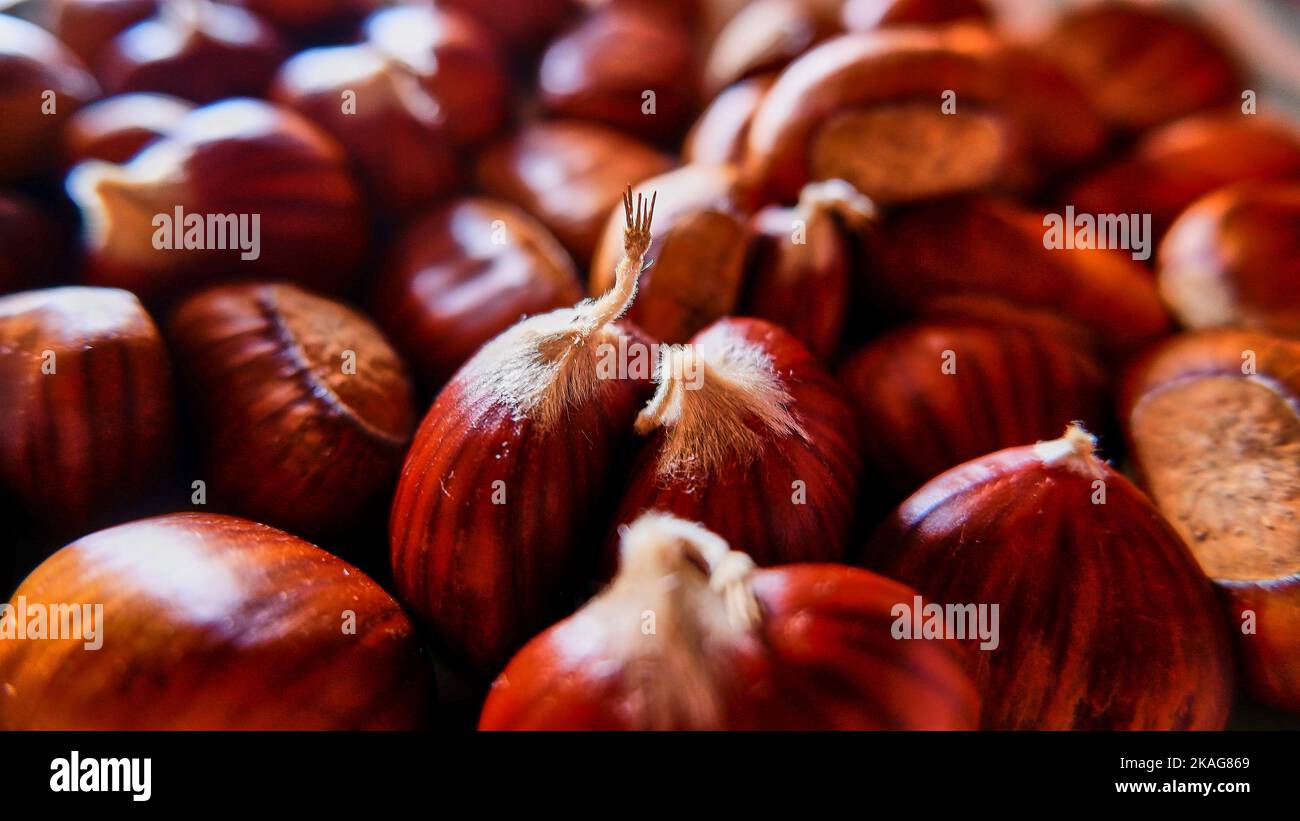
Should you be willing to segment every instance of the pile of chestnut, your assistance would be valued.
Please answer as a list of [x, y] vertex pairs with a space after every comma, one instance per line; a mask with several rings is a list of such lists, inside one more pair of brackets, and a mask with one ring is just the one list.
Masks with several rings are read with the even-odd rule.
[[[1161, 5], [1103, 1], [1059, 14], [1042, 32], [1012, 31], [985, 0], [33, 0], [0, 17], [0, 594], [0, 728], [971, 729], [1219, 729], [1242, 704], [1300, 713], [1300, 133], [1209, 23]], [[1134, 229], [1118, 249], [1073, 232], [1077, 215]], [[994, 635], [969, 635], [951, 614], [993, 614]], [[1071, 242], [1050, 244], [1046, 227], [1065, 214]]]

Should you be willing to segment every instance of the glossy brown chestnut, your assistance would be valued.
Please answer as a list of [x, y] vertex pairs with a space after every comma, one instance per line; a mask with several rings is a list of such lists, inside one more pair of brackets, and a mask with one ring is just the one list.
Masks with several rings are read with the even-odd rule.
[[705, 87], [710, 95], [751, 76], [776, 72], [814, 45], [839, 32], [837, 0], [757, 0], [742, 7], [726, 24], [711, 44], [704, 67]]
[[61, 532], [73, 531], [124, 504], [135, 500], [156, 481], [172, 460], [175, 419], [172, 384], [166, 349], [156, 326], [134, 295], [117, 289], [69, 287], [15, 293], [0, 299], [0, 482], [43, 524]]
[[36, 203], [18, 194], [0, 192], [0, 294], [37, 287], [57, 279], [63, 272], [68, 241], [58, 223]]
[[998, 606], [997, 646], [973, 652], [973, 670], [983, 701], [981, 727], [988, 729], [1222, 729], [1231, 706], [1233, 676], [1231, 646], [1210, 585], [1178, 535], [1148, 499], [1125, 478], [1095, 456], [1093, 438], [1073, 425], [1063, 438], [1000, 451], [966, 463], [932, 480], [906, 501], [875, 534], [865, 553], [865, 566], [917, 588], [927, 600], [942, 605]]
[[232, 4], [244, 7], [275, 27], [279, 31], [298, 39], [305, 39], [315, 42], [343, 41], [349, 35], [364, 16], [384, 4], [382, 0], [230, 0]]
[[[980, 188], [998, 179], [1004, 172], [1013, 140], [1008, 122], [1000, 109], [1001, 77], [996, 62], [986, 56], [951, 46], [939, 32], [904, 28], [837, 36], [805, 53], [783, 71], [757, 110], [747, 138], [746, 173], [766, 201], [792, 202], [807, 181], [842, 178], [879, 203], [909, 201]], [[945, 102], [955, 105], [945, 114]]]
[[179, 98], [158, 94], [137, 93], [112, 96], [83, 107], [69, 118], [62, 132], [64, 163], [70, 167], [79, 162], [92, 159], [121, 164], [127, 162], [147, 144], [169, 134], [196, 106]]
[[446, 111], [405, 65], [366, 45], [314, 48], [299, 53], [282, 65], [273, 82], [268, 98], [305, 116], [337, 140], [355, 164], [375, 206], [388, 213], [404, 213], [454, 189], [458, 183], [457, 160]]
[[650, 239], [650, 202], [641, 202], [634, 213], [629, 194], [626, 204], [626, 256], [620, 263], [615, 288], [597, 300], [522, 320], [485, 345], [442, 390], [419, 428], [399, 480], [390, 521], [392, 573], [401, 597], [431, 628], [446, 658], [485, 679], [495, 675], [517, 648], [565, 611], [591, 569], [582, 565], [606, 525], [606, 503], [617, 497], [622, 454], [632, 445], [632, 424], [650, 383], [602, 365], [640, 337], [616, 321], [631, 300]]
[[514, 206], [489, 198], [471, 197], [451, 201], [412, 220], [397, 239], [376, 285], [374, 309], [375, 317], [429, 386], [441, 386], [478, 348], [522, 318], [572, 305], [581, 299], [583, 291], [576, 271], [566, 251], [542, 225]]
[[479, 143], [498, 130], [508, 119], [512, 99], [508, 65], [496, 40], [470, 16], [450, 8], [450, 4], [419, 2], [380, 10], [366, 20], [364, 29], [369, 45], [407, 66], [419, 79], [426, 92], [437, 101], [443, 112], [445, 124], [452, 138], [463, 145]]
[[550, 44], [542, 56], [538, 71], [538, 92], [544, 109], [556, 116], [595, 121], [655, 142], [666, 142], [680, 137], [700, 106], [699, 70], [687, 28], [669, 16], [634, 7], [614, 6], [583, 18]]
[[[646, 511], [657, 510], [698, 521], [752, 556], [759, 565], [842, 560], [847, 556], [861, 471], [857, 420], [841, 388], [803, 345], [781, 328], [758, 319], [723, 319], [693, 337], [688, 345], [666, 349], [655, 364], [656, 394], [637, 419], [636, 432], [653, 437], [639, 455], [615, 519], [617, 524], [628, 524]], [[604, 564], [606, 571], [615, 567], [616, 538], [609, 539]]]
[[463, 12], [475, 18], [502, 40], [512, 53], [524, 57], [534, 52], [559, 31], [567, 19], [577, 12], [577, 4], [572, 0], [438, 0], [438, 5]]
[[917, 206], [896, 213], [878, 233], [876, 269], [866, 284], [871, 296], [887, 310], [912, 316], [935, 298], [964, 294], [998, 298], [1020, 306], [1054, 313], [1091, 330], [1096, 344], [1113, 354], [1127, 354], [1155, 340], [1169, 329], [1169, 320], [1148, 270], [1126, 251], [1106, 249], [1046, 249], [1043, 214], [997, 198], [975, 196]]
[[32, 24], [9, 15], [0, 14], [0, 122], [5, 123], [0, 133], [0, 183], [39, 177], [57, 167], [58, 155], [49, 148], [56, 145], [61, 124], [80, 106], [99, 96], [99, 87], [74, 54], [46, 31]]
[[744, 313], [781, 324], [823, 361], [830, 361], [838, 351], [849, 313], [853, 289], [853, 273], [860, 257], [861, 235], [872, 228], [877, 217], [874, 205], [844, 181], [835, 180], [806, 185], [797, 207], [768, 206], [757, 213], [750, 222], [756, 238], [748, 279]]
[[476, 181], [484, 193], [516, 204], [540, 220], [573, 254], [580, 268], [588, 267], [612, 209], [616, 208], [624, 188], [671, 169], [674, 160], [646, 144], [600, 125], [575, 121], [534, 122], [480, 153], [476, 165]]
[[891, 631], [896, 606], [914, 602], [914, 590], [864, 570], [829, 564], [800, 564], [760, 570], [747, 555], [699, 525], [656, 512], [642, 517], [623, 535], [620, 570], [612, 585], [572, 616], [534, 639], [513, 659], [490, 691], [479, 725], [484, 730], [973, 729], [978, 713], [978, 697], [950, 642], [894, 640]]
[[1161, 294], [1176, 317], [1187, 328], [1201, 328], [1226, 326], [1248, 328], [1300, 338], [1300, 205], [1300, 182], [1267, 184], [1245, 184], [1224, 189], [1194, 202], [1172, 225], [1160, 246], [1158, 275]]
[[775, 80], [775, 74], [763, 74], [743, 80], [718, 94], [696, 121], [686, 136], [682, 151], [683, 161], [688, 164], [739, 164], [743, 158], [749, 128], [754, 114], [767, 90]]
[[933, 25], [966, 21], [990, 22], [994, 15], [984, 0], [846, 0], [842, 8], [841, 17], [844, 28], [849, 31], [865, 31], [890, 25]]
[[1132, 366], [1120, 405], [1134, 463], [1142, 482], [1218, 588], [1248, 691], [1257, 701], [1300, 713], [1300, 493], [1300, 343], [1256, 332], [1217, 330], [1178, 335]]
[[1300, 178], [1300, 135], [1293, 125], [1258, 115], [1246, 115], [1233, 111], [1195, 115], [1147, 133], [1126, 155], [1086, 176], [1065, 193], [1063, 201], [1074, 205], [1079, 212], [1122, 214], [1150, 214], [1157, 235], [1163, 234], [1179, 213], [1197, 199], [1227, 185], [1244, 182]]
[[141, 520], [84, 536], [63, 548], [38, 567], [16, 591], [6, 620], [28, 621], [25, 609], [57, 603], [88, 613], [76, 638], [0, 640], [0, 726], [5, 729], [124, 730], [414, 729], [424, 725], [432, 709], [432, 679], [411, 622], [390, 595], [355, 567], [288, 533], [235, 517], [182, 513]]
[[[752, 233], [736, 199], [737, 175], [734, 166], [686, 166], [642, 182], [634, 188], [642, 193], [656, 192], [658, 220], [655, 239], [647, 257], [655, 262], [640, 273], [637, 299], [629, 311], [628, 317], [656, 341], [682, 343], [710, 322], [734, 312], [740, 300]], [[593, 295], [609, 290], [619, 254], [622, 216], [616, 209], [609, 216], [590, 269], [589, 290]]]
[[866, 474], [891, 506], [949, 468], [993, 451], [1053, 438], [1072, 421], [1079, 420], [1098, 430], [1107, 417], [1108, 379], [1094, 356], [1065, 338], [1028, 324], [1008, 324], [988, 319], [952, 317], [915, 322], [886, 333], [849, 358], [838, 373], [854, 403], [862, 430], [889, 433], [863, 436]]
[[294, 112], [257, 100], [235, 99], [199, 108], [183, 119], [168, 136], [149, 145], [125, 165], [86, 161], [70, 171], [67, 186], [85, 221], [83, 240], [88, 257], [86, 277], [91, 283], [126, 287], [147, 301], [170, 297], [216, 279], [249, 278], [286, 279], [325, 291], [343, 290], [355, 279], [368, 234], [361, 193], [341, 148], [318, 128]]
[[93, 70], [97, 67], [103, 49], [120, 33], [155, 14], [160, 6], [159, 0], [55, 0], [51, 5], [49, 28], [51, 32], [70, 48], [86, 66]]
[[203, 446], [201, 478], [208, 482], [208, 503], [299, 533], [321, 533], [351, 522], [371, 499], [392, 484], [416, 421], [411, 386], [403, 363], [369, 319], [344, 305], [288, 285], [251, 283], [218, 287], [196, 295], [181, 304], [168, 322], [168, 336], [185, 382]]
[[1043, 54], [1056, 61], [1073, 74], [1099, 110], [1114, 127], [1140, 132], [1192, 113], [1238, 101], [1243, 88], [1239, 67], [1218, 37], [1192, 17], [1174, 10], [1132, 3], [1105, 3], [1079, 8], [1062, 15], [1040, 46]]
[[103, 50], [98, 61], [98, 75], [108, 93], [159, 92], [206, 104], [226, 97], [261, 96], [287, 51], [275, 30], [255, 15], [243, 9], [206, 0], [161, 0], [158, 13], [120, 33]]

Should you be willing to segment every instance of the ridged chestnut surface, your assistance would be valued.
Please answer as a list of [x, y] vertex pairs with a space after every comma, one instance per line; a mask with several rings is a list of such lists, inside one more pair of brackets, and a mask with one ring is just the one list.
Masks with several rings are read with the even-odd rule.
[[[803, 561], [837, 561], [847, 556], [861, 467], [857, 421], [842, 389], [803, 345], [781, 328], [758, 319], [721, 319], [691, 339], [687, 345], [667, 350], [656, 366], [657, 394], [637, 419], [637, 431], [653, 436], [638, 458], [614, 522], [628, 524], [646, 511], [659, 510], [702, 523], [765, 566]], [[617, 540], [610, 538], [603, 567], [612, 571]]]
[[863, 430], [890, 433], [863, 437], [867, 476], [884, 489], [893, 504], [945, 470], [986, 453], [1055, 437], [1071, 421], [1082, 421], [1097, 430], [1107, 417], [1107, 375], [1091, 353], [1066, 339], [1039, 329], [984, 320], [955, 317], [916, 322], [887, 332], [848, 359], [838, 374], [854, 402]]
[[345, 305], [286, 284], [249, 284], [218, 287], [198, 294], [181, 304], [168, 322], [168, 333], [204, 447], [201, 479], [209, 481], [209, 504], [301, 533], [321, 533], [350, 521], [367, 503], [394, 480], [416, 419], [411, 388], [404, 364], [370, 320]]
[[1218, 588], [1248, 690], [1256, 700], [1300, 713], [1300, 342], [1247, 331], [1215, 330], [1185, 334], [1171, 339], [1134, 364], [1126, 380], [1121, 409], [1135, 468], [1153, 497]]
[[618, 350], [640, 343], [640, 334], [616, 322], [632, 298], [649, 240], [650, 202], [639, 203], [636, 213], [627, 199], [625, 250], [614, 288], [600, 299], [522, 320], [486, 344], [443, 388], [418, 430], [401, 475], [390, 519], [391, 557], [394, 579], [402, 599], [430, 626], [443, 653], [452, 662], [485, 679], [496, 674], [516, 649], [566, 610], [579, 591], [589, 553], [606, 524], [606, 505], [617, 495], [620, 465], [632, 442], [632, 422], [647, 393], [648, 380], [618, 370]]
[[[342, 149], [319, 128], [292, 111], [257, 100], [233, 99], [196, 109], [177, 124], [168, 136], [149, 145], [124, 166], [94, 161], [78, 164], [68, 176], [67, 189], [84, 217], [83, 243], [88, 256], [85, 277], [90, 283], [125, 287], [147, 301], [170, 298], [216, 279], [285, 279], [325, 291], [341, 290], [354, 281], [369, 232], [363, 208], [363, 196]], [[184, 233], [184, 218], [198, 214], [204, 225], [202, 248], [175, 249], [175, 232]], [[251, 239], [253, 215], [258, 217], [258, 247], [253, 252], [230, 246], [229, 217], [244, 218], [245, 239]], [[226, 238], [226, 248], [207, 240], [213, 216], [223, 217], [216, 239]], [[172, 248], [156, 246], [159, 231], [171, 225]], [[159, 214], [170, 217], [169, 224], [156, 223]], [[176, 226], [175, 211], [182, 211], [182, 226]]]
[[142, 730], [232, 730], [413, 729], [425, 724], [432, 705], [432, 678], [410, 621], [393, 599], [357, 568], [287, 533], [239, 518], [191, 513], [140, 520], [79, 538], [46, 560], [18, 587], [11, 605], [102, 605], [102, 621], [93, 616], [82, 625], [94, 627], [103, 646], [89, 650], [83, 637], [0, 641], [0, 727], [7, 729]]
[[402, 231], [377, 282], [374, 302], [376, 318], [429, 385], [440, 386], [483, 344], [525, 316], [543, 313], [576, 303], [583, 293], [571, 259], [547, 229], [514, 205], [478, 196], [453, 200], [413, 219]]
[[613, 584], [571, 617], [541, 634], [521, 650], [493, 685], [481, 716], [481, 730], [973, 729], [979, 700], [950, 642], [896, 640], [891, 633], [897, 604], [913, 605], [915, 591], [868, 571], [831, 564], [800, 564], [756, 570], [749, 556], [699, 525], [659, 513], [642, 516], [623, 536], [621, 569]]
[[1195, 202], [1178, 217], [1162, 241], [1159, 253], [1158, 281], [1161, 295], [1184, 326], [1191, 328], [1224, 327], [1248, 328], [1300, 338], [1300, 205], [1300, 182], [1286, 183], [1249, 183], [1220, 190]]
[[1141, 491], [1093, 454], [1094, 439], [1075, 426], [1060, 439], [1004, 450], [965, 463], [932, 480], [901, 505], [873, 537], [864, 554], [866, 567], [915, 587], [930, 601], [943, 605], [999, 606], [999, 639], [996, 647], [971, 653], [983, 703], [981, 727], [992, 729], [1222, 729], [1231, 706], [1233, 673], [1229, 639], [1208, 581], [1177, 533]]
[[0, 299], [0, 484], [43, 523], [61, 531], [74, 531], [124, 502], [132, 501], [159, 479], [173, 457], [175, 417], [168, 355], [153, 320], [132, 294], [117, 289], [68, 287], [15, 293]]

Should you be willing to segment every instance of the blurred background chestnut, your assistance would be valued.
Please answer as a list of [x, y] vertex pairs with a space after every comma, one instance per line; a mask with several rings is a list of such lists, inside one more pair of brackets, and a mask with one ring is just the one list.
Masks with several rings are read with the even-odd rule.
[[70, 117], [62, 132], [64, 161], [68, 167], [85, 160], [94, 159], [121, 164], [126, 163], [147, 144], [171, 132], [195, 106], [188, 101], [167, 95], [151, 93], [133, 93], [106, 97], [84, 107]]
[[56, 218], [41, 204], [20, 194], [0, 191], [0, 294], [52, 284], [62, 278], [70, 255], [67, 250], [73, 239]]
[[96, 71], [105, 48], [118, 34], [154, 15], [160, 7], [161, 0], [52, 0], [49, 5], [50, 19], [50, 31], [72, 50], [88, 68]]

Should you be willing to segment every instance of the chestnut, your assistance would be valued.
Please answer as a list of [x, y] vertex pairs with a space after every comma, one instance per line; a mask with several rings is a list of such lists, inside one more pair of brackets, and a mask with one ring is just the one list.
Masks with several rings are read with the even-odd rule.
[[[841, 387], [802, 344], [781, 328], [762, 320], [727, 318], [714, 323], [683, 345], [665, 349], [655, 366], [656, 394], [636, 420], [636, 432], [653, 437], [638, 456], [614, 522], [627, 525], [646, 511], [661, 510], [702, 523], [749, 554], [759, 566], [806, 561], [842, 561], [847, 555], [861, 470], [857, 421]], [[616, 540], [610, 538], [605, 555], [605, 569], [613, 569]]]
[[1151, 213], [1154, 230], [1161, 236], [1179, 213], [1198, 198], [1230, 184], [1286, 179], [1300, 179], [1300, 137], [1292, 125], [1258, 115], [1244, 115], [1234, 110], [1194, 115], [1149, 132], [1123, 156], [1081, 178], [1063, 194], [1063, 201], [1074, 205], [1078, 212], [1113, 214]]
[[1021, 307], [1048, 311], [1091, 331], [1092, 342], [1113, 356], [1124, 356], [1141, 348], [1168, 332], [1170, 322], [1148, 270], [1127, 251], [1108, 249], [1046, 249], [1043, 214], [998, 197], [965, 197], [920, 205], [895, 212], [874, 237], [875, 269], [864, 285], [871, 299], [893, 316], [914, 316], [938, 297], [964, 294], [994, 297]]
[[[991, 729], [1223, 729], [1232, 703], [1233, 676], [1231, 646], [1209, 582], [1176, 532], [1142, 492], [1094, 454], [1095, 440], [1078, 426], [1071, 426], [1063, 438], [1007, 449], [969, 461], [928, 482], [893, 513], [870, 540], [862, 559], [868, 568], [912, 586], [931, 602], [997, 606], [1003, 623], [995, 646], [972, 653], [970, 663], [982, 696], [981, 727]], [[1141, 579], [1141, 585], [1119, 583], [1127, 579]]]
[[303, 51], [284, 63], [273, 82], [268, 98], [306, 116], [338, 141], [354, 161], [375, 205], [387, 213], [404, 213], [454, 189], [458, 182], [455, 151], [449, 132], [446, 112], [404, 65], [365, 45], [315, 48]]
[[209, 483], [208, 503], [299, 533], [320, 533], [353, 522], [368, 502], [393, 482], [416, 419], [411, 386], [402, 361], [368, 318], [344, 305], [286, 284], [249, 283], [217, 287], [192, 296], [178, 307], [168, 322], [168, 336], [184, 379], [203, 445], [202, 476]]
[[0, 642], [0, 728], [11, 730], [231, 730], [414, 729], [425, 725], [432, 711], [432, 677], [410, 621], [390, 595], [358, 569], [289, 533], [235, 517], [181, 513], [140, 520], [81, 537], [47, 559], [19, 586], [10, 604], [25, 624], [28, 610], [56, 602], [88, 615], [78, 622], [80, 635]]
[[108, 97], [86, 106], [69, 117], [62, 133], [63, 155], [69, 168], [79, 162], [92, 159], [121, 164], [127, 162], [147, 144], [169, 134], [195, 107], [191, 102], [167, 95], [147, 93], [134, 93]]
[[513, 658], [490, 691], [478, 726], [485, 730], [974, 729], [979, 699], [950, 642], [897, 640], [891, 635], [895, 607], [915, 601], [915, 591], [871, 572], [832, 564], [798, 564], [759, 570], [741, 548], [700, 525], [658, 512], [640, 517], [622, 536], [620, 571], [610, 586], [574, 615], [535, 638]]
[[384, 0], [229, 0], [232, 4], [242, 6], [272, 25], [281, 32], [296, 39], [317, 42], [341, 40], [351, 33], [364, 16], [383, 4]]
[[445, 124], [452, 139], [463, 145], [480, 142], [493, 134], [507, 121], [512, 100], [508, 66], [495, 39], [472, 18], [443, 4], [422, 3], [383, 9], [368, 18], [364, 28], [369, 45], [404, 65], [415, 74], [426, 91], [443, 108]]
[[1126, 379], [1120, 406], [1136, 473], [1218, 589], [1248, 692], [1258, 701], [1300, 713], [1300, 499], [1295, 491], [1300, 478], [1300, 343], [1258, 332], [1225, 329], [1189, 333], [1170, 339], [1133, 365]]
[[0, 120], [5, 124], [0, 139], [0, 184], [39, 177], [57, 168], [57, 152], [51, 151], [50, 146], [57, 143], [60, 126], [76, 109], [100, 95], [98, 85], [74, 54], [45, 30], [10, 15], [0, 14]]
[[141, 497], [170, 465], [174, 449], [175, 417], [171, 376], [166, 349], [155, 323], [133, 295], [118, 289], [66, 287], [15, 293], [0, 299], [0, 485], [51, 531], [72, 531]]
[[584, 564], [606, 524], [606, 506], [616, 496], [625, 452], [631, 448], [633, 420], [650, 387], [647, 379], [619, 371], [616, 359], [633, 344], [644, 344], [634, 330], [616, 321], [631, 301], [650, 240], [651, 202], [639, 200], [634, 210], [630, 194], [625, 201], [625, 252], [612, 290], [600, 298], [522, 320], [483, 346], [440, 392], [417, 431], [398, 484], [390, 521], [392, 571], [401, 598], [430, 628], [443, 657], [469, 675], [490, 679], [525, 641], [563, 613], [589, 573]]
[[844, 28], [849, 31], [866, 31], [880, 27], [896, 25], [935, 25], [966, 21], [991, 22], [994, 14], [985, 0], [845, 0], [841, 12], [841, 18]]
[[[628, 312], [629, 318], [655, 340], [679, 344], [716, 319], [732, 314], [741, 300], [745, 268], [753, 236], [737, 199], [738, 176], [734, 166], [686, 166], [642, 182], [635, 190], [655, 193], [657, 198], [658, 229], [649, 256], [655, 264], [640, 273], [637, 299]], [[610, 289], [619, 251], [619, 234], [622, 216], [616, 209], [609, 217], [591, 266], [589, 289], [593, 295]]]
[[838, 351], [850, 311], [854, 282], [854, 271], [860, 258], [861, 236], [875, 225], [876, 215], [874, 205], [845, 182], [835, 180], [806, 186], [796, 207], [769, 206], [756, 213], [750, 222], [756, 240], [747, 279], [746, 314], [781, 324], [822, 360], [830, 361]]
[[685, 139], [682, 150], [683, 161], [688, 164], [738, 164], [742, 161], [749, 128], [754, 114], [767, 90], [775, 80], [775, 74], [764, 74], [742, 80], [718, 94], [692, 126]]
[[489, 198], [472, 197], [453, 200], [415, 218], [401, 230], [375, 286], [374, 315], [427, 384], [439, 387], [483, 344], [525, 316], [552, 311], [579, 302], [583, 292], [574, 266], [566, 251], [542, 225], [514, 206]]
[[596, 121], [655, 142], [668, 142], [680, 137], [699, 107], [701, 92], [698, 86], [699, 71], [687, 28], [670, 16], [639, 7], [615, 5], [582, 18], [572, 29], [553, 40], [541, 57], [537, 86], [542, 107], [555, 116]]
[[95, 71], [104, 49], [118, 34], [154, 15], [159, 8], [160, 0], [54, 0], [51, 4], [49, 27], [52, 33], [78, 56], [84, 65]]
[[985, 187], [1001, 177], [1009, 160], [1013, 141], [1012, 127], [1001, 108], [1001, 75], [995, 61], [987, 55], [954, 47], [937, 31], [893, 28], [832, 38], [802, 55], [782, 72], [759, 106], [748, 134], [745, 171], [765, 202], [791, 202], [808, 180], [843, 179], [880, 204], [930, 198]]
[[1096, 4], [1072, 10], [1062, 15], [1040, 45], [1042, 53], [1073, 74], [1107, 121], [1117, 128], [1137, 132], [1167, 123], [1191, 113], [1237, 102], [1243, 86], [1239, 66], [1220, 39], [1193, 17], [1176, 10], [1127, 2]]
[[61, 275], [65, 262], [67, 241], [59, 223], [37, 203], [19, 194], [0, 192], [0, 294], [32, 288], [47, 284]]
[[1251, 328], [1286, 336], [1300, 337], [1300, 297], [1295, 284], [1300, 281], [1300, 182], [1288, 183], [1249, 183], [1223, 189], [1196, 201], [1181, 214], [1164, 237], [1159, 252], [1158, 280], [1161, 294], [1176, 317], [1187, 328], [1201, 328], [1225, 326]]
[[535, 53], [540, 46], [551, 38], [579, 8], [575, 0], [438, 0], [439, 6], [465, 13], [475, 18], [503, 42], [512, 54], [526, 55]]
[[610, 213], [616, 206], [625, 187], [666, 171], [674, 165], [671, 158], [648, 145], [604, 126], [576, 121], [560, 120], [528, 124], [511, 136], [490, 146], [479, 155], [475, 167], [476, 183], [485, 194], [514, 203], [540, 220], [568, 249], [582, 269], [590, 263]]
[[1071, 421], [1081, 420], [1098, 429], [1107, 418], [1108, 378], [1093, 353], [1043, 326], [1028, 322], [1013, 323], [998, 319], [956, 315], [926, 319], [891, 330], [851, 356], [840, 369], [838, 376], [854, 402], [863, 431], [890, 432], [886, 435], [862, 436], [867, 474], [875, 483], [874, 494], [896, 504], [931, 478], [963, 462], [997, 450], [1053, 438]]
[[835, 2], [824, 0], [757, 0], [743, 6], [727, 21], [710, 46], [704, 68], [705, 88], [711, 94], [749, 77], [776, 72], [814, 45], [839, 32], [838, 10]]
[[206, 0], [162, 0], [157, 14], [120, 33], [102, 50], [97, 67], [100, 79], [109, 93], [137, 92], [159, 92], [207, 104], [226, 97], [261, 96], [285, 53], [285, 48], [276, 32], [255, 15], [243, 9]]
[[341, 148], [318, 128], [294, 112], [254, 99], [233, 99], [197, 109], [180, 121], [168, 135], [150, 144], [124, 166], [94, 161], [79, 164], [70, 173], [66, 185], [84, 220], [83, 244], [88, 256], [85, 278], [90, 283], [126, 287], [147, 301], [168, 299], [212, 280], [239, 278], [283, 278], [326, 291], [342, 291], [355, 279], [368, 236], [361, 192]]

